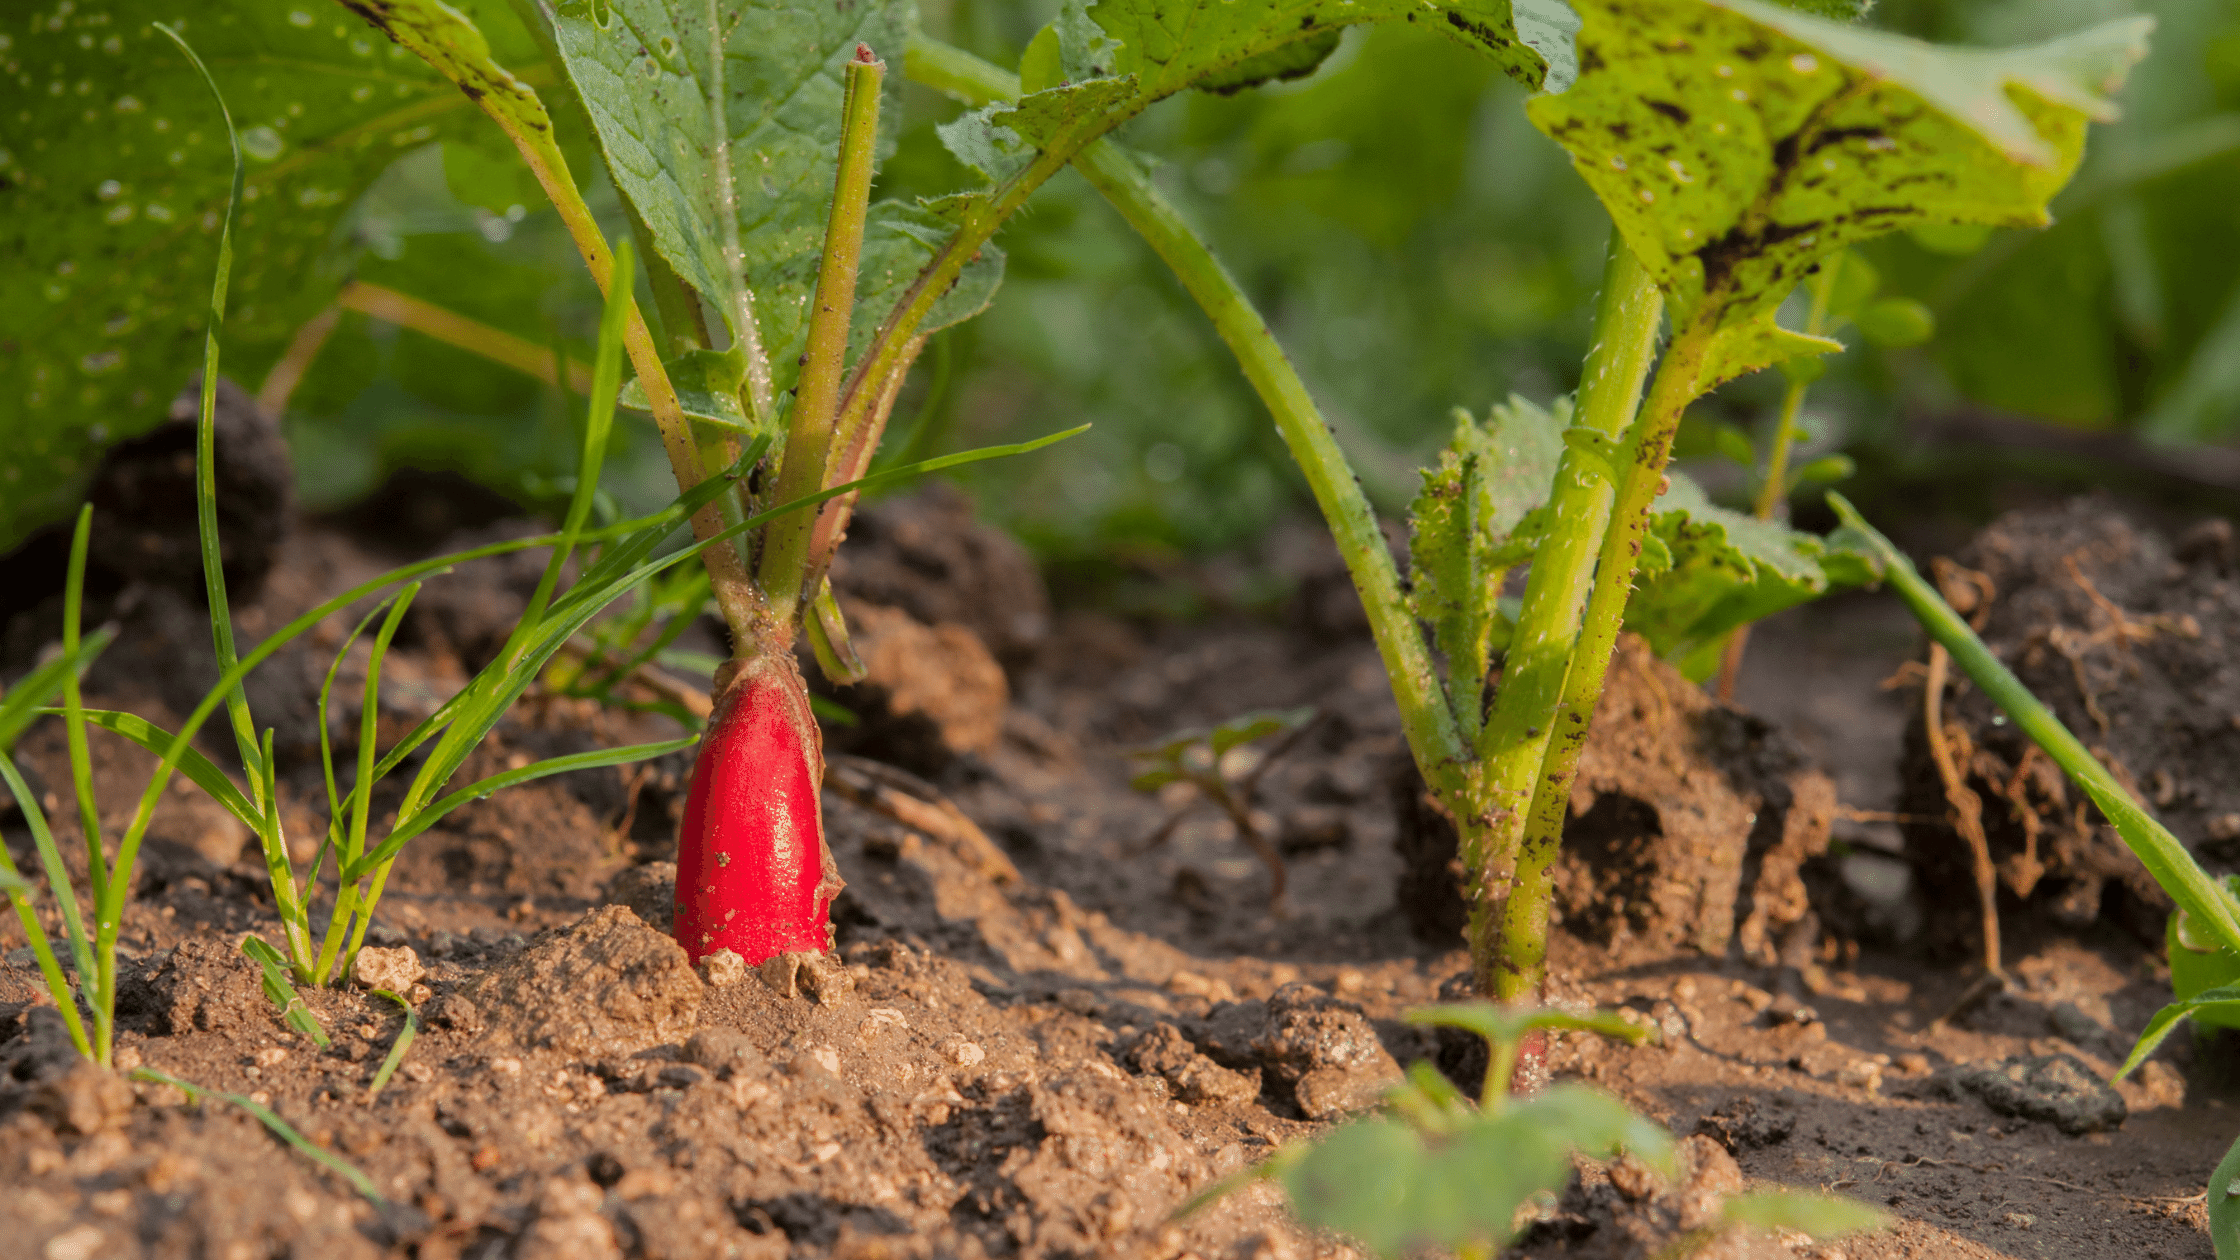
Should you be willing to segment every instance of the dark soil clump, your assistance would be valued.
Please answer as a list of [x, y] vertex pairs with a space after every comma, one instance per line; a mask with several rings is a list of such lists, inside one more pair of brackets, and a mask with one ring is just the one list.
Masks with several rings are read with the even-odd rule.
[[[1948, 599], [1969, 616], [1993, 651], [2214, 874], [2240, 869], [2240, 711], [2240, 584], [2230, 524], [2210, 519], [2174, 541], [2131, 522], [2105, 499], [2081, 498], [2060, 507], [2017, 512], [1994, 523], [1937, 572]], [[1981, 817], [2005, 904], [2074, 930], [2105, 920], [2158, 942], [2169, 902], [2095, 808], [2022, 733], [1955, 669], [1944, 711], [1946, 744], [1983, 806]], [[1904, 811], [1916, 819], [1908, 845], [1939, 905], [1942, 943], [1956, 948], [1976, 938], [1975, 885], [1969, 850], [1945, 821], [1951, 806], [1928, 747], [1918, 707], [1906, 739]]]

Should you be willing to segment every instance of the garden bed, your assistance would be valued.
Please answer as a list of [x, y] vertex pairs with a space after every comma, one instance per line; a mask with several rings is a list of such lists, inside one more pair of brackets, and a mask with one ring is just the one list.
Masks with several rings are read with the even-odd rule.
[[[847, 981], [784, 995], [753, 975], [696, 974], [665, 932], [686, 761], [596, 770], [513, 788], [460, 810], [404, 852], [371, 943], [415, 951], [419, 1037], [377, 1098], [366, 1092], [404, 1017], [360, 989], [305, 992], [334, 1044], [321, 1051], [280, 1022], [239, 939], [277, 930], [261, 865], [244, 828], [196, 795], [172, 793], [158, 814], [124, 931], [119, 1060], [255, 1099], [368, 1176], [384, 1207], [279, 1142], [243, 1110], [78, 1065], [11, 918], [0, 927], [0, 1254], [36, 1256], [1296, 1256], [1344, 1254], [1343, 1240], [1300, 1232], [1271, 1190], [1252, 1188], [1184, 1221], [1172, 1215], [1195, 1191], [1372, 1101], [1406, 1063], [1432, 1057], [1467, 1077], [1469, 1055], [1398, 1018], [1465, 985], [1462, 952], [1422, 940], [1420, 845], [1402, 860], [1409, 773], [1396, 715], [1367, 629], [1311, 601], [1331, 575], [1309, 562], [1288, 615], [1157, 626], [1044, 606], [1015, 548], [953, 528], [955, 507], [919, 498], [867, 521], [840, 588], [891, 611], [863, 619], [869, 658], [882, 637], [900, 645], [882, 688], [841, 692], [860, 725], [834, 729], [827, 826], [846, 889], [833, 911]], [[1662, 1030], [1661, 1046], [1559, 1038], [1550, 1068], [1610, 1089], [1687, 1140], [1677, 1187], [1591, 1165], [1518, 1246], [1521, 1255], [1648, 1256], [1745, 1180], [1834, 1190], [1889, 1208], [1894, 1230], [1819, 1246], [1733, 1239], [1716, 1255], [2207, 1258], [2203, 1179], [2234, 1131], [2234, 1088], [2181, 1037], [2113, 1092], [2100, 1085], [2169, 987], [2157, 950], [2118, 921], [2010, 909], [2006, 990], [1983, 997], [1966, 962], [1975, 927], [1939, 845], [1959, 838], [1899, 808], [1900, 735], [1921, 688], [1879, 689], [1920, 647], [1893, 600], [1850, 594], [1767, 621], [1752, 639], [1742, 698], [1789, 735], [1684, 695], [1659, 708], [1615, 669], [1577, 819], [1605, 828], [1580, 881], [1634, 861], [1640, 878], [1593, 885], [1625, 911], [1557, 934], [1554, 1000], [1637, 1010]], [[1835, 845], [1792, 853], [1796, 905], [1746, 929], [1761, 871], [1732, 852], [1724, 902], [1699, 850], [1660, 857], [1688, 791], [1765, 804], [1733, 768], [1736, 729], [1825, 765]], [[1288, 894], [1272, 907], [1268, 873], [1215, 808], [1131, 791], [1128, 749], [1245, 711], [1295, 706], [1317, 714], [1259, 780], [1263, 828], [1287, 855]], [[171, 722], [206, 686], [207, 637], [190, 595], [123, 563], [106, 603], [125, 633], [89, 680], [89, 702]], [[384, 738], [459, 684], [535, 566], [483, 562], [435, 583], [389, 659]], [[333, 523], [287, 531], [260, 597], [235, 604], [247, 638], [394, 559]], [[674, 733], [664, 720], [531, 694], [481, 749], [469, 771]], [[291, 835], [315, 835], [317, 719], [305, 708], [334, 641], [274, 660], [258, 711], [300, 719], [280, 732], [284, 793], [307, 803]], [[120, 809], [154, 758], [98, 737], [103, 799]], [[1707, 955], [1656, 892], [1670, 870], [1688, 871], [1696, 924], [1728, 946]], [[59, 730], [49, 722], [19, 746], [48, 787], [69, 782]], [[936, 590], [982, 592], [947, 609], [913, 602], [912, 568], [943, 567]], [[1629, 813], [1623, 759], [1668, 776]], [[10, 649], [40, 640], [51, 605], [11, 622]], [[29, 840], [12, 812], [0, 824], [25, 862]]]

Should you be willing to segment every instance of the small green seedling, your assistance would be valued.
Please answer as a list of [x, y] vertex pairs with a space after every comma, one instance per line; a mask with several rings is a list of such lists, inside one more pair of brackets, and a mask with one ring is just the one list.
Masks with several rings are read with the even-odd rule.
[[258, 963], [261, 969], [263, 990], [267, 998], [279, 1011], [283, 1019], [290, 1027], [323, 1050], [331, 1044], [331, 1039], [290, 981], [287, 960], [269, 944], [254, 935], [247, 935], [241, 942], [241, 951]]
[[[961, 206], [998, 205], [1053, 160], [1070, 160], [1167, 262], [1231, 347], [1300, 466], [1361, 594], [1419, 771], [1460, 835], [1474, 975], [1484, 994], [1529, 1006], [1544, 985], [1553, 868], [1581, 753], [1619, 630], [1630, 624], [1702, 674], [1729, 629], [1870, 571], [1845, 540], [1750, 549], [1752, 530], [1659, 499], [1681, 485], [1666, 473], [1673, 438], [1687, 405], [1731, 378], [1842, 347], [1775, 322], [1782, 300], [1834, 255], [1875, 235], [1931, 224], [2043, 227], [2049, 200], [2077, 169], [2088, 124], [2114, 117], [2108, 97], [2143, 53], [2151, 19], [2128, 18], [2034, 48], [1949, 50], [1817, 15], [1857, 16], [1863, 4], [1810, 5], [1812, 13], [1757, 0], [1576, 0], [1575, 60], [1521, 37], [1509, 4], [1447, 5], [1452, 33], [1525, 84], [1531, 123], [1569, 151], [1616, 227], [1578, 399], [1565, 424], [1468, 423], [1426, 477], [1405, 587], [1372, 511], [1329, 427], [1247, 295], [1129, 157], [1100, 142], [1104, 119], [1229, 51], [1237, 30], [1292, 28], [1283, 70], [1299, 74], [1318, 61], [1330, 9], [1310, 2], [1233, 7], [1179, 47], [1156, 0], [1106, 0], [1085, 11], [1070, 7], [1030, 45], [1016, 76], [935, 44], [913, 46], [912, 76], [983, 107], [943, 133], [995, 186]], [[1509, 571], [1530, 562], [1514, 615], [1500, 607]], [[1528, 448], [1554, 464], [1544, 477], [1525, 475]], [[1381, 6], [1348, 5], [1345, 20], [1374, 20]]]
[[[1437, 1247], [1465, 1258], [1490, 1258], [1515, 1239], [1532, 1217], [1529, 1206], [1559, 1193], [1574, 1172], [1574, 1157], [1604, 1159], [1628, 1154], [1669, 1179], [1678, 1169], [1672, 1136], [1607, 1093], [1577, 1084], [1559, 1084], [1522, 1099], [1509, 1096], [1510, 1072], [1527, 1040], [1558, 1030], [1591, 1033], [1637, 1044], [1652, 1036], [1650, 1027], [1611, 1011], [1577, 1015], [1557, 1010], [1472, 1003], [1418, 1009], [1407, 1014], [1409, 1023], [1461, 1027], [1486, 1039], [1490, 1063], [1481, 1094], [1475, 1102], [1428, 1063], [1417, 1063], [1387, 1096], [1381, 1114], [1343, 1124], [1318, 1141], [1287, 1146], [1265, 1162], [1212, 1186], [1183, 1209], [1186, 1215], [1255, 1180], [1282, 1185], [1301, 1223], [1344, 1233], [1379, 1257], [1401, 1257]], [[1847, 1199], [1764, 1190], [1728, 1201], [1719, 1225], [1681, 1236], [1661, 1255], [1691, 1255], [1730, 1227], [1791, 1228], [1820, 1239], [1884, 1226], [1884, 1215]]]
[[267, 1106], [249, 1097], [204, 1088], [156, 1069], [144, 1067], [132, 1070], [132, 1079], [179, 1089], [191, 1103], [201, 1103], [207, 1099], [217, 1099], [241, 1108], [265, 1126], [273, 1135], [304, 1156], [333, 1173], [377, 1208], [385, 1210], [390, 1206], [370, 1177], [346, 1160], [310, 1140]]
[[[1167, 841], [1198, 799], [1214, 804], [1230, 819], [1239, 837], [1268, 868], [1271, 878], [1270, 907], [1283, 905], [1288, 871], [1278, 848], [1253, 817], [1253, 803], [1261, 776], [1311, 728], [1317, 710], [1306, 707], [1282, 711], [1259, 711], [1240, 715], [1210, 729], [1179, 732], [1154, 745], [1129, 754], [1145, 767], [1130, 780], [1135, 790], [1153, 794], [1174, 783], [1185, 783], [1195, 789], [1195, 798], [1173, 810], [1143, 847], [1147, 850]], [[1264, 749], [1250, 747], [1260, 741], [1281, 735], [1273, 745]]]
[[367, 1097], [369, 1101], [378, 1096], [399, 1067], [417, 1036], [419, 1027], [416, 1015], [409, 1001], [404, 997], [385, 989], [375, 989], [372, 995], [390, 1001], [401, 1009], [403, 1022], [384, 1059], [368, 1086]]

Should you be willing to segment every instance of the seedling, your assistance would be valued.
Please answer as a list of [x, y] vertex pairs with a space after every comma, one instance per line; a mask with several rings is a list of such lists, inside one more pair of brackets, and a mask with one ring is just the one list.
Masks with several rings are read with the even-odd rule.
[[409, 1001], [404, 997], [385, 989], [372, 990], [373, 995], [395, 1004], [402, 1012], [402, 1024], [381, 1064], [368, 1086], [367, 1097], [369, 1101], [378, 1096], [399, 1067], [418, 1034], [418, 1019]]
[[[595, 244], [600, 276], [612, 282], [594, 361], [581, 464], [562, 530], [409, 565], [329, 599], [266, 638], [245, 657], [236, 653], [217, 531], [214, 420], [219, 341], [231, 264], [231, 210], [243, 184], [240, 144], [216, 86], [186, 43], [171, 35], [211, 89], [234, 144], [234, 195], [219, 233], [219, 257], [207, 324], [197, 447], [198, 530], [220, 680], [174, 734], [128, 713], [84, 709], [76, 679], [100, 641], [81, 641], [79, 621], [91, 509], [80, 515], [67, 582], [63, 657], [11, 691], [0, 709], [0, 730], [11, 733], [61, 684], [64, 721], [91, 871], [94, 917], [88, 931], [41, 809], [5, 757], [0, 769], [34, 833], [77, 978], [65, 977], [30, 902], [28, 883], [9, 864], [7, 888], [80, 1053], [107, 1065], [113, 1047], [116, 945], [141, 843], [172, 773], [182, 773], [251, 829], [264, 853], [285, 948], [252, 943], [276, 1007], [308, 1037], [323, 1036], [290, 983], [330, 983], [346, 975], [370, 925], [391, 865], [405, 844], [460, 806], [510, 785], [572, 770], [621, 764], [688, 747], [693, 737], [542, 760], [444, 793], [466, 759], [561, 649], [615, 601], [683, 561], [710, 556], [716, 597], [759, 597], [759, 588], [723, 585], [718, 575], [737, 576], [735, 540], [831, 500], [932, 469], [1033, 449], [1049, 441], [975, 451], [823, 486], [720, 523], [693, 545], [655, 559], [655, 550], [687, 520], [706, 526], [719, 498], [739, 485], [774, 444], [771, 433], [757, 433], [712, 476], [695, 476], [683, 496], [661, 513], [596, 529], [587, 527], [617, 397], [623, 348], [645, 329], [632, 301], [633, 251]], [[423, 577], [468, 560], [539, 546], [552, 548], [541, 582], [496, 661], [383, 753], [375, 746], [382, 660]], [[373, 599], [336, 658], [372, 629], [354, 773], [344, 791], [326, 721], [336, 670], [330, 669], [318, 701], [329, 812], [325, 838], [306, 872], [296, 869], [283, 832], [271, 730], [259, 732], [241, 683], [251, 670], [321, 621]], [[109, 859], [104, 849], [85, 735], [94, 724], [156, 752], [161, 759]], [[221, 704], [227, 710], [246, 790], [191, 743]], [[411, 782], [378, 840], [372, 833], [371, 798], [378, 782], [425, 748]], [[334, 863], [335, 899], [324, 934], [315, 939], [309, 909], [330, 855]], [[592, 548], [575, 583], [562, 592], [559, 580], [578, 548]], [[814, 766], [815, 728], [810, 723], [796, 745]], [[812, 790], [809, 840], [821, 853]], [[77, 1015], [80, 999], [93, 1016], [90, 1030]]]
[[[732, 658], [716, 673], [712, 715], [695, 767], [679, 855], [677, 937], [693, 958], [728, 948], [752, 963], [821, 957], [831, 946], [828, 906], [840, 885], [821, 831], [822, 743], [792, 645], [802, 634], [827, 675], [848, 682], [861, 672], [825, 575], [907, 370], [931, 333], [984, 307], [1002, 264], [987, 240], [1011, 208], [970, 207], [948, 218], [871, 199], [885, 67], [873, 47], [900, 48], [905, 25], [899, 5], [869, 3], [793, 31], [800, 14], [721, 1], [683, 18], [650, 0], [523, 9], [594, 125], [645, 252], [661, 327], [658, 337], [631, 297], [631, 279], [592, 222], [538, 95], [491, 58], [485, 40], [462, 15], [434, 0], [344, 0], [347, 5], [450, 78], [505, 130], [557, 209], [619, 320], [619, 340], [637, 373], [629, 398], [652, 412], [682, 491], [713, 485], [692, 516], [711, 596], [732, 634]], [[731, 74], [794, 85], [784, 115], [736, 129]], [[637, 159], [647, 126], [675, 139], [655, 165]], [[611, 406], [611, 382], [594, 377], [594, 407]], [[870, 324], [855, 320], [858, 297], [868, 298]]]
[[[1168, 263], [1214, 323], [1275, 418], [1335, 536], [1368, 613], [1418, 769], [1460, 834], [1474, 975], [1486, 995], [1530, 1005], [1543, 987], [1552, 869], [1581, 752], [1617, 634], [1631, 623], [1664, 654], [1687, 659], [1743, 623], [1872, 572], [1850, 538], [1819, 540], [1709, 510], [1665, 469], [1683, 409], [1722, 382], [1763, 368], [1840, 349], [1837, 342], [1780, 328], [1774, 311], [1794, 287], [1840, 250], [1881, 233], [1928, 224], [2042, 227], [2048, 201], [2077, 168], [2088, 123], [2114, 116], [2108, 97], [2143, 52], [2150, 19], [2130, 18], [2034, 48], [1949, 50], [1754, 0], [1579, 0], [1575, 63], [1522, 37], [1508, 5], [1452, 6], [1451, 31], [1537, 92], [1526, 108], [1534, 125], [1568, 150], [1616, 225], [1590, 352], [1572, 413], [1515, 403], [1485, 424], [1462, 424], [1416, 502], [1412, 582], [1404, 586], [1368, 504], [1314, 403], [1242, 290], [1128, 157], [1092, 140], [1125, 105], [1226, 53], [1244, 29], [1290, 27], [1253, 68], [1303, 72], [1327, 49], [1327, 8], [1306, 2], [1209, 15], [1179, 43], [1150, 0], [1106, 0], [1065, 14], [1030, 45], [1016, 76], [930, 43], [913, 47], [912, 75], [983, 107], [948, 131], [953, 149], [994, 178], [993, 205], [1054, 158], [1070, 159]], [[1499, 605], [1507, 573], [1530, 564], [1514, 615]], [[1668, 314], [1673, 333], [1659, 356], [1657, 330]], [[1863, 5], [1811, 5], [1849, 17]]]
[[[1381, 1115], [1345, 1123], [1317, 1142], [1289, 1145], [1259, 1165], [1217, 1183], [1181, 1210], [1190, 1213], [1255, 1180], [1281, 1184], [1302, 1224], [1344, 1232], [1380, 1257], [1401, 1257], [1437, 1247], [1467, 1258], [1490, 1258], [1512, 1241], [1528, 1221], [1527, 1204], [1558, 1193], [1573, 1174], [1575, 1156], [1602, 1160], [1628, 1154], [1668, 1179], [1678, 1171], [1671, 1135], [1603, 1091], [1576, 1084], [1557, 1085], [1520, 1100], [1509, 1095], [1510, 1072], [1525, 1044], [1555, 1030], [1590, 1033], [1638, 1044], [1651, 1036], [1650, 1027], [1609, 1011], [1578, 1015], [1556, 1010], [1470, 1003], [1418, 1009], [1406, 1015], [1411, 1024], [1455, 1026], [1481, 1035], [1488, 1045], [1489, 1067], [1479, 1097], [1474, 1101], [1428, 1063], [1417, 1063], [1387, 1096]], [[1829, 1196], [1770, 1190], [1726, 1201], [1719, 1224], [1679, 1237], [1661, 1256], [1690, 1256], [1731, 1227], [1791, 1228], [1819, 1240], [1883, 1226], [1888, 1218], [1861, 1203]]]
[[[1244, 842], [1268, 868], [1271, 878], [1270, 907], [1282, 906], [1288, 875], [1281, 853], [1253, 817], [1253, 803], [1261, 776], [1310, 729], [1317, 712], [1310, 707], [1291, 710], [1245, 713], [1207, 730], [1180, 731], [1155, 745], [1129, 754], [1147, 767], [1131, 779], [1132, 788], [1153, 794], [1173, 783], [1185, 783], [1195, 790], [1194, 799], [1174, 809], [1143, 847], [1147, 850], [1167, 842], [1197, 799], [1220, 807]], [[1249, 749], [1254, 743], [1278, 735], [1282, 736], [1268, 749]], [[1242, 754], [1245, 765], [1238, 766], [1240, 750], [1251, 750]]]

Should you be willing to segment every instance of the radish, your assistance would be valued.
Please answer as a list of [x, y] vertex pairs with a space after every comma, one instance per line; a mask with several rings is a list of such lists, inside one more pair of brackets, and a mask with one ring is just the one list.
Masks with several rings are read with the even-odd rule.
[[716, 679], [718, 699], [694, 768], [679, 844], [675, 936], [694, 962], [720, 950], [731, 950], [755, 968], [780, 956], [823, 955], [832, 946], [828, 910], [842, 883], [824, 840], [819, 797], [823, 768], [821, 733], [812, 716], [804, 681], [790, 653], [765, 653], [750, 659], [727, 661]]

